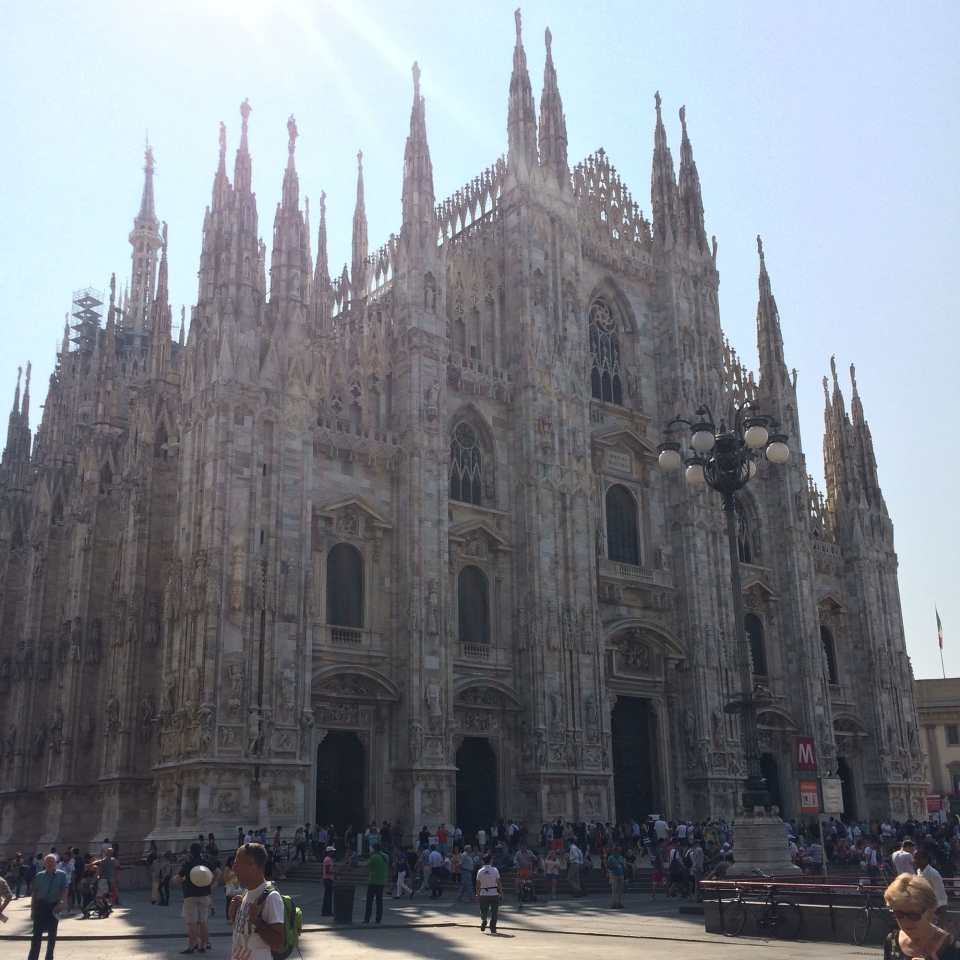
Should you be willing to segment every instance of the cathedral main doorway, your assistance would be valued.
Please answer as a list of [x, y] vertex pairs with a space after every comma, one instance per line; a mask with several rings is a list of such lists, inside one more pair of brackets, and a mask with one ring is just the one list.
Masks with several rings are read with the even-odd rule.
[[853, 772], [848, 761], [845, 757], [837, 757], [837, 775], [841, 781], [842, 797], [844, 809], [843, 818], [850, 823], [857, 815]]
[[467, 737], [457, 752], [455, 761], [458, 768], [456, 790], [456, 825], [462, 829], [465, 842], [470, 842], [480, 828], [488, 832], [499, 816], [497, 772], [496, 757], [488, 738]]
[[765, 780], [772, 804], [778, 807], [783, 815], [783, 806], [781, 798], [778, 763], [774, 755], [769, 753], [762, 753], [760, 759], [760, 768], [761, 774]]
[[651, 718], [650, 703], [648, 699], [619, 695], [611, 715], [614, 786], [617, 821], [622, 822], [635, 818], [642, 823], [650, 813], [658, 810], [658, 798], [655, 788], [654, 754], [651, 742]]
[[366, 762], [364, 747], [355, 733], [347, 731], [335, 731], [327, 734], [318, 747], [317, 767], [316, 822], [326, 825], [333, 824], [341, 837], [347, 825], [352, 825], [354, 832], [362, 831], [367, 820], [364, 793]]

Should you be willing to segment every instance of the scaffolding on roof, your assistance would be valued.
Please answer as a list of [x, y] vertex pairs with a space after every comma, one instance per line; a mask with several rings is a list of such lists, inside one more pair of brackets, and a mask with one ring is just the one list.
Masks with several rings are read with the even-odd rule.
[[72, 299], [71, 316], [77, 321], [71, 325], [76, 335], [70, 339], [78, 345], [79, 351], [92, 350], [96, 344], [103, 316], [104, 293], [90, 286], [74, 292]]

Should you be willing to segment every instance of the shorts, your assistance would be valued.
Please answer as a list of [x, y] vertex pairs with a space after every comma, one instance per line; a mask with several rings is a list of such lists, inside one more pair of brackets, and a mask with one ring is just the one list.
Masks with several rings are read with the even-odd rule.
[[562, 838], [554, 838], [552, 841], [552, 849], [557, 850], [563, 850], [563, 842]]
[[447, 844], [438, 842], [437, 847], [438, 852], [442, 854], [447, 854]]
[[660, 872], [652, 872], [652, 883], [656, 885], [661, 885], [664, 883], [665, 877], [664, 873]]
[[211, 906], [211, 897], [208, 895], [200, 897], [185, 897], [183, 903], [183, 916], [187, 923], [207, 923]]

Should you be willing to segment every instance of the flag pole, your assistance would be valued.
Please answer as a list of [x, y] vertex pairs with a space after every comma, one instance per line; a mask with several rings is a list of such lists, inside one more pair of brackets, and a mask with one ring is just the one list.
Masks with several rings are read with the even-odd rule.
[[943, 633], [941, 620], [935, 604], [935, 612], [937, 624], [938, 638], [938, 644], [940, 652], [943, 678], [946, 679], [945, 669], [943, 657]]
[[945, 669], [943, 657], [943, 650], [941, 645], [940, 651], [942, 671], [943, 673], [943, 678], [946, 679]]

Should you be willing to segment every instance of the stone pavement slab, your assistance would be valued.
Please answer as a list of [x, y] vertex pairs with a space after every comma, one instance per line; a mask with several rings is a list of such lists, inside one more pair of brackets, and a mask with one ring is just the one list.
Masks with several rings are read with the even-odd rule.
[[[625, 898], [625, 911], [611, 911], [608, 896], [540, 902], [520, 910], [515, 900], [508, 899], [501, 909], [496, 942], [480, 930], [476, 905], [455, 902], [451, 894], [438, 901], [385, 899], [384, 924], [361, 925], [364, 889], [358, 886], [353, 925], [337, 925], [319, 915], [322, 893], [316, 884], [279, 883], [303, 909], [305, 925], [300, 947], [305, 960], [381, 960], [383, 951], [399, 957], [435, 957], [439, 960], [465, 960], [517, 952], [525, 960], [556, 960], [559, 953], [602, 953], [604, 960], [635, 960], [636, 955], [674, 960], [754, 960], [880, 956], [881, 950], [840, 944], [768, 941], [757, 939], [736, 940], [704, 933], [702, 917], [680, 917], [677, 903], [635, 894]], [[179, 892], [172, 893], [169, 909], [150, 905], [147, 891], [128, 891], [110, 918], [83, 920], [75, 914], [61, 921], [55, 960], [150, 960], [176, 957], [187, 944]], [[0, 958], [13, 960], [27, 955], [30, 928], [28, 900], [23, 899], [8, 906], [9, 922], [0, 929]], [[230, 960], [230, 929], [223, 914], [224, 897], [219, 896], [210, 926], [214, 960]]]

